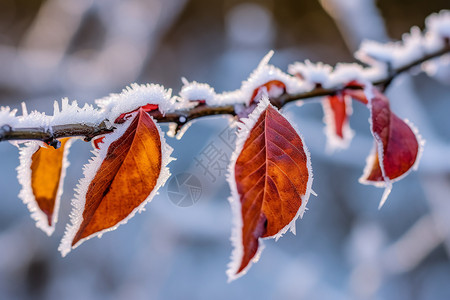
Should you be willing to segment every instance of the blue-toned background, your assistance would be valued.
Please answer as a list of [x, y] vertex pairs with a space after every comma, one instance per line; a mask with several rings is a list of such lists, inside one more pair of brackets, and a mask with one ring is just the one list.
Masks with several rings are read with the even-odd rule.
[[[297, 221], [297, 235], [287, 234], [277, 242], [268, 240], [260, 261], [252, 267], [247, 275], [228, 285], [225, 272], [231, 251], [231, 212], [227, 199], [229, 192], [223, 168], [231, 153], [227, 119], [219, 117], [197, 120], [181, 140], [167, 138], [178, 160], [170, 164], [172, 174], [189, 173], [199, 179], [202, 192], [193, 206], [178, 207], [170, 202], [167, 183], [144, 212], [114, 232], [105, 234], [103, 238], [90, 240], [62, 259], [57, 248], [67, 222], [73, 190], [90, 155], [91, 144], [78, 141], [71, 147], [70, 160], [57, 230], [50, 238], [35, 227], [26, 207], [17, 197], [19, 190], [15, 169], [18, 164], [18, 150], [7, 142], [0, 143], [0, 299], [345, 299], [450, 299], [450, 117], [450, 88], [421, 74], [413, 77], [405, 74], [397, 78], [388, 91], [393, 109], [400, 117], [409, 119], [416, 125], [427, 142], [420, 169], [396, 184], [386, 204], [381, 211], [377, 209], [383, 190], [357, 183], [372, 145], [366, 108], [355, 103], [351, 123], [356, 135], [349, 149], [330, 155], [325, 152], [321, 105], [317, 103], [285, 107], [284, 111], [301, 132], [311, 153], [314, 176], [313, 188], [319, 196], [311, 198], [303, 219]], [[425, 16], [448, 7], [448, 0], [419, 1], [329, 0], [314, 1], [162, 0], [95, 1], [91, 0], [0, 0], [0, 104], [19, 109], [21, 101], [26, 101], [29, 110], [36, 109], [50, 113], [54, 102], [64, 97], [84, 103], [120, 90], [132, 82], [162, 84], [178, 93], [181, 86], [181, 77], [211, 84], [218, 92], [236, 89], [271, 48], [276, 51], [271, 63], [285, 70], [289, 63], [306, 59], [334, 64], [340, 61], [353, 62], [352, 54], [364, 38], [382, 41], [397, 39], [414, 24], [423, 28]], [[221, 160], [205, 170], [199, 161], [205, 163], [210, 149], [220, 153]]]

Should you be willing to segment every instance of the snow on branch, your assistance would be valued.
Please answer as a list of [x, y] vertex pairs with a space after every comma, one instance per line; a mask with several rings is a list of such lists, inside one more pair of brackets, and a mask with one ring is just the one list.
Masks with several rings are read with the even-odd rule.
[[222, 114], [235, 115], [250, 105], [261, 87], [265, 88], [273, 105], [279, 108], [290, 102], [322, 96], [333, 95], [345, 88], [361, 89], [359, 85], [351, 86], [352, 81], [368, 83], [386, 88], [395, 76], [418, 66], [429, 75], [439, 77], [449, 73], [450, 31], [450, 11], [443, 10], [426, 18], [424, 32], [417, 27], [413, 27], [410, 32], [404, 34], [401, 41], [382, 43], [371, 41], [364, 41], [354, 57], [363, 63], [339, 63], [335, 67], [319, 62], [314, 64], [308, 60], [291, 64], [287, 73], [268, 63], [274, 52], [269, 52], [238, 90], [218, 94], [206, 83], [189, 82], [183, 78], [184, 85], [178, 96], [172, 96], [172, 91], [159, 85], [151, 84], [143, 85], [133, 84], [121, 92], [96, 101], [98, 107], [87, 105], [79, 107], [76, 101], [71, 103], [63, 98], [61, 110], [57, 101], [52, 117], [33, 110], [29, 115], [24, 108], [23, 116], [16, 116], [16, 110], [12, 110], [8, 107], [0, 107], [0, 141], [11, 140], [40, 140], [57, 147], [56, 138], [75, 136], [82, 136], [89, 140], [98, 135], [104, 134], [113, 130], [112, 122], [122, 114], [147, 104], [155, 107], [147, 111], [156, 121], [175, 123], [175, 130], [180, 130], [187, 122], [200, 117]]

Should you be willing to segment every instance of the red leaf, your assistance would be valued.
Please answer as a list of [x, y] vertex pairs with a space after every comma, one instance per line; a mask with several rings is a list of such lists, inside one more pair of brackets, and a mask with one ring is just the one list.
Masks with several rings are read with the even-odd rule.
[[379, 91], [375, 87], [365, 92], [368, 100], [368, 107], [372, 113], [370, 119], [372, 133], [375, 139], [375, 144], [373, 152], [368, 158], [366, 167], [363, 175], [360, 179], [361, 183], [374, 185], [380, 187], [386, 187], [387, 191], [383, 197], [380, 207], [384, 204], [393, 182], [403, 178], [411, 169], [417, 165], [419, 155], [421, 151], [420, 146], [422, 142], [420, 138], [409, 124], [396, 116], [390, 109], [389, 100]]
[[335, 148], [346, 148], [349, 144], [354, 134], [349, 125], [349, 117], [352, 113], [351, 102], [351, 98], [342, 94], [335, 95], [326, 97], [322, 102], [324, 113], [324, 121], [326, 125], [326, 131], [328, 147], [332, 150]]
[[20, 156], [20, 165], [18, 169], [18, 173], [19, 181], [22, 185], [22, 189], [19, 195], [27, 206], [32, 214], [33, 219], [37, 221], [36, 226], [41, 229], [49, 235], [53, 234], [58, 217], [59, 204], [62, 193], [63, 183], [66, 168], [69, 164], [67, 160], [68, 151], [72, 141], [68, 138], [60, 139], [61, 145], [57, 150], [52, 147], [42, 146], [37, 142], [31, 142], [21, 149]]
[[368, 101], [366, 95], [364, 91], [364, 87], [365, 85], [355, 80], [354, 80], [346, 84], [346, 88], [343, 90], [343, 94], [347, 96], [349, 96], [358, 101], [362, 103], [367, 105]]
[[100, 144], [104, 142], [104, 138], [106, 137], [102, 136], [97, 138], [96, 138], [92, 140], [93, 147], [96, 149], [100, 149]]
[[278, 238], [289, 229], [295, 233], [295, 220], [302, 215], [311, 191], [312, 177], [309, 155], [299, 135], [286, 119], [265, 98], [260, 102], [255, 110], [248, 119], [244, 119], [238, 137], [237, 150], [233, 155], [229, 180], [233, 195], [230, 200], [237, 222], [233, 235], [235, 248], [230, 268], [227, 272], [230, 279], [236, 278], [244, 274], [250, 266], [258, 257], [258, 253], [261, 249], [259, 238]]
[[159, 109], [159, 106], [156, 104], [147, 104], [143, 106], [132, 111], [126, 113], [122, 113], [119, 117], [116, 118], [115, 123], [117, 124], [121, 124], [125, 122], [126, 120], [130, 118], [132, 113], [137, 111], [140, 109], [141, 109], [145, 112], [149, 112], [154, 111]]
[[72, 215], [72, 225], [68, 227], [66, 233], [60, 246], [60, 250], [64, 256], [73, 248], [79, 246], [82, 242], [95, 236], [101, 236], [104, 232], [112, 230], [118, 226], [127, 222], [137, 211], [141, 211], [146, 203], [154, 196], [157, 190], [165, 181], [169, 175], [168, 169], [165, 167], [170, 160], [169, 156], [172, 149], [164, 143], [164, 139], [157, 125], [144, 109], [140, 108], [137, 112], [132, 114], [132, 120], [127, 121], [123, 125], [119, 125], [114, 133], [105, 136], [104, 143], [100, 144], [100, 149], [93, 161], [85, 167], [85, 177], [80, 182], [77, 193], [77, 198], [74, 203], [75, 209]]
[[255, 102], [255, 100], [257, 97], [262, 88], [266, 88], [268, 96], [272, 98], [273, 97], [278, 97], [284, 93], [285, 93], [286, 89], [286, 87], [284, 83], [278, 80], [272, 80], [262, 85], [254, 90], [249, 105]]

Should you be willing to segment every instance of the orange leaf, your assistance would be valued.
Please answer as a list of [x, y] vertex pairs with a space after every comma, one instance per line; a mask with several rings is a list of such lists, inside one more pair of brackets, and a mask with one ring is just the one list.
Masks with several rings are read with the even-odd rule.
[[127, 222], [137, 211], [141, 211], [146, 203], [150, 201], [158, 189], [165, 181], [170, 174], [166, 166], [170, 159], [171, 148], [166, 145], [162, 134], [153, 119], [146, 112], [141, 108], [132, 114], [132, 118], [117, 126], [116, 132], [105, 136], [104, 142], [99, 144], [100, 149], [93, 152], [97, 155], [85, 168], [85, 177], [80, 182], [74, 203], [75, 209], [71, 216], [73, 225], [68, 226], [67, 230], [59, 249], [64, 257], [73, 248], [79, 246], [82, 242], [95, 236], [100, 236], [106, 231], [113, 230], [118, 226]]
[[248, 119], [244, 119], [238, 134], [238, 149], [233, 155], [229, 180], [233, 196], [230, 200], [236, 220], [233, 236], [234, 249], [230, 268], [227, 272], [230, 279], [236, 278], [244, 274], [250, 266], [258, 257], [258, 253], [261, 249], [260, 238], [279, 238], [289, 229], [295, 233], [295, 219], [303, 214], [311, 191], [312, 177], [309, 154], [299, 135], [286, 119], [271, 105], [267, 97], [262, 99], [255, 110]]
[[49, 235], [53, 234], [58, 217], [59, 204], [62, 193], [63, 183], [66, 168], [69, 164], [67, 161], [67, 155], [72, 141], [68, 137], [60, 140], [62, 145], [57, 150], [51, 147], [43, 146], [37, 142], [28, 142], [25, 147], [21, 149], [20, 156], [20, 165], [18, 169], [18, 175], [22, 188], [19, 196], [27, 205], [32, 215], [33, 219], [37, 221], [36, 225]]

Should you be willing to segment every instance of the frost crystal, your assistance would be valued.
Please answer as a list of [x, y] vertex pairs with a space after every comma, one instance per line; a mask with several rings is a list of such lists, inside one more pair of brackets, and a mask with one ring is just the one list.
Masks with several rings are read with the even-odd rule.
[[78, 107], [77, 101], [73, 101], [70, 104], [68, 99], [64, 98], [61, 102], [61, 109], [57, 101], [54, 102], [54, 111], [53, 115], [50, 120], [50, 125], [58, 125], [71, 123], [74, 124], [80, 123], [97, 124], [101, 122], [104, 118], [103, 113], [97, 109], [95, 109], [92, 105], [86, 104], [82, 107]]
[[321, 62], [313, 63], [309, 60], [305, 60], [305, 62], [296, 62], [288, 66], [288, 71], [290, 74], [299, 76], [306, 81], [314, 84], [319, 84], [323, 86], [327, 85], [329, 78], [333, 68], [329, 65]]
[[234, 91], [230, 91], [221, 93], [216, 95], [217, 101], [221, 105], [231, 105], [242, 104], [246, 103], [246, 99], [244, 94], [240, 90], [236, 90]]
[[287, 94], [293, 94], [303, 92], [312, 88], [303, 81], [298, 78], [285, 73], [278, 68], [272, 65], [269, 65], [268, 63], [274, 52], [270, 51], [261, 61], [257, 68], [253, 71], [247, 80], [243, 82], [240, 90], [245, 104], [249, 104], [251, 102], [254, 91], [261, 86], [271, 81], [277, 80], [281, 82], [285, 85]]
[[134, 83], [124, 89], [118, 94], [112, 94], [108, 97], [96, 100], [96, 104], [102, 109], [109, 120], [113, 121], [122, 114], [133, 111], [142, 106], [149, 104], [157, 104], [161, 113], [171, 112], [179, 108], [179, 103], [177, 103], [175, 98], [171, 96], [173, 90], [169, 89], [166, 90], [162, 85], [152, 84], [141, 85]]
[[376, 62], [381, 62], [389, 65], [393, 68], [404, 66], [413, 61], [420, 58], [424, 55], [440, 49], [445, 46], [445, 39], [450, 38], [450, 11], [443, 9], [440, 13], [430, 15], [426, 20], [426, 29], [422, 33], [419, 28], [415, 26], [411, 28], [410, 33], [407, 33], [402, 36], [402, 41], [388, 43], [384, 44], [372, 41], [364, 41], [359, 50], [354, 54], [358, 59], [372, 65]]
[[361, 65], [354, 63], [341, 63], [337, 64], [334, 70], [331, 75], [328, 83], [330, 83], [324, 87], [333, 87], [346, 84], [350, 82], [355, 80], [359, 82], [363, 82], [367, 81], [364, 76], [364, 69]]
[[189, 82], [183, 78], [183, 82], [184, 84], [180, 93], [180, 98], [186, 101], [205, 101], [207, 105], [213, 106], [221, 104], [218, 103], [214, 89], [205, 83], [199, 83], [195, 81]]
[[78, 106], [77, 101], [72, 101], [70, 104], [68, 98], [63, 98], [61, 101], [61, 108], [58, 101], [54, 101], [54, 112], [51, 116], [37, 111], [27, 112], [25, 105], [23, 103], [23, 116], [17, 116], [13, 126], [22, 127], [41, 127], [50, 130], [51, 126], [67, 124], [75, 124], [79, 123], [84, 124], [99, 124], [105, 117], [103, 113], [92, 106], [93, 105], [86, 104], [81, 108]]
[[412, 27], [410, 33], [403, 34], [403, 41], [396, 42], [392, 42], [384, 44], [373, 41], [364, 41], [355, 56], [361, 60], [366, 62], [371, 63], [372, 59], [389, 65], [393, 68], [397, 68], [405, 65], [416, 59], [422, 57], [424, 52], [424, 39], [420, 30], [418, 27]]
[[434, 13], [427, 17], [425, 23], [428, 31], [432, 32], [436, 34], [442, 38], [450, 38], [450, 11], [448, 10], [442, 10], [438, 13]]
[[8, 107], [1, 106], [0, 109], [0, 127], [4, 125], [8, 125], [12, 127], [14, 127], [17, 120], [15, 116], [17, 111], [16, 109], [11, 110], [10, 107], [6, 106]]

